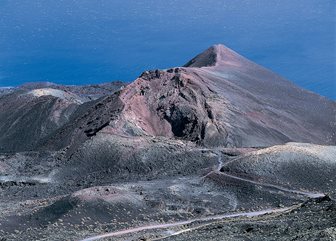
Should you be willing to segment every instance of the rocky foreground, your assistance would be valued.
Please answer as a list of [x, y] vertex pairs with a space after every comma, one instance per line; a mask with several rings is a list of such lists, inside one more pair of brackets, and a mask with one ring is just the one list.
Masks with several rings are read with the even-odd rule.
[[[141, 175], [133, 175], [130, 179], [123, 169], [107, 171], [104, 177], [89, 171], [62, 170], [46, 177], [33, 171], [36, 165], [45, 169], [59, 167], [65, 164], [51, 164], [50, 160], [43, 163], [34, 163], [41, 158], [41, 153], [30, 156], [22, 153], [3, 157], [1, 164], [10, 163], [15, 167], [31, 167], [25, 172], [34, 173], [34, 177], [26, 175], [15, 176], [16, 171], [1, 180], [1, 207], [0, 232], [3, 240], [96, 240], [104, 237], [108, 240], [267, 240], [333, 240], [335, 233], [335, 214], [336, 208], [334, 199], [335, 185], [335, 175], [327, 176], [329, 184], [322, 186], [319, 177], [309, 176], [309, 181], [302, 181], [299, 187], [296, 181], [297, 176], [314, 174], [317, 168], [332, 168], [331, 173], [336, 167], [336, 161], [328, 158], [335, 154], [336, 148], [327, 147], [327, 151], [315, 152], [317, 164], [310, 166], [304, 164], [312, 160], [309, 151], [300, 153], [303, 167], [299, 168], [300, 163], [291, 160], [286, 166], [302, 170], [291, 176], [286, 170], [280, 170], [277, 162], [266, 162], [268, 176], [261, 172], [258, 177], [251, 178], [244, 168], [240, 168], [246, 159], [264, 152], [271, 152], [280, 158], [287, 157], [281, 153], [272, 152], [274, 148], [256, 150], [252, 149], [234, 149], [230, 148], [202, 149], [191, 144], [176, 150], [171, 147], [171, 157], [180, 162], [195, 160], [188, 168], [182, 168], [173, 162], [164, 164], [168, 159], [161, 163], [162, 169], [158, 167]], [[147, 154], [136, 158], [143, 163], [159, 157], [146, 148]], [[293, 143], [275, 148], [282, 150], [290, 151], [301, 144]], [[172, 145], [169, 140], [157, 140], [160, 144], [165, 143], [165, 149]], [[142, 167], [132, 167], [130, 161], [128, 171], [137, 170], [141, 173]], [[288, 177], [288, 182], [277, 183], [277, 177]], [[229, 171], [234, 163], [238, 163], [234, 173]], [[309, 145], [312, 150], [320, 149], [320, 146]], [[275, 173], [273, 179], [269, 181], [270, 173]], [[75, 173], [76, 178], [70, 178], [70, 173]], [[255, 171], [262, 169], [254, 164]], [[265, 162], [261, 157], [254, 160]], [[174, 148], [179, 144], [173, 143]]]
[[336, 102], [301, 89], [284, 79], [221, 45], [216, 45], [197, 56], [182, 67], [144, 72], [137, 80], [125, 86], [120, 82], [91, 86], [61, 86], [50, 83], [30, 83], [20, 87], [1, 89], [0, 97], [0, 240], [262, 240], [335, 240], [336, 146]]

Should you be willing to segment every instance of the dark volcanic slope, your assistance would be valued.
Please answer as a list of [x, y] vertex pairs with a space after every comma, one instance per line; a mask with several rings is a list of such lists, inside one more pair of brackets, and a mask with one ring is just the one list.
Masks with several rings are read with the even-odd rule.
[[124, 86], [121, 82], [115, 82], [97, 85], [79, 86], [64, 86], [46, 82], [39, 82], [35, 83], [28, 83], [19, 87], [13, 88], [6, 88], [0, 89], [0, 152], [12, 152], [32, 150], [37, 149], [36, 145], [43, 139], [47, 139], [49, 135], [73, 119], [72, 115], [83, 109], [87, 110], [88, 106], [94, 105], [94, 100], [88, 104], [85, 103], [89, 101], [103, 96], [110, 95]]
[[46, 136], [54, 131], [68, 121], [70, 116], [82, 102], [80, 98], [73, 94], [58, 90], [48, 88], [46, 89], [37, 89], [29, 91], [19, 89], [7, 95], [0, 96], [0, 152], [13, 152], [33, 149], [38, 140]]

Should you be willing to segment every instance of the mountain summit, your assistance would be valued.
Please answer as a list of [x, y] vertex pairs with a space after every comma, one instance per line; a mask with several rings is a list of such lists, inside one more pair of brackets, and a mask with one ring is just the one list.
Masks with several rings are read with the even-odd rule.
[[223, 45], [214, 45], [188, 62], [185, 67], [170, 69], [163, 71], [158, 70], [145, 72], [138, 79], [123, 90], [120, 96], [126, 108], [122, 111], [123, 126], [132, 127], [132, 132], [153, 135], [160, 135], [185, 139], [212, 146], [222, 145], [227, 146], [266, 146], [294, 141], [328, 144], [335, 143], [335, 115], [336, 107], [335, 103], [327, 99], [300, 88], [276, 74], [256, 64]]
[[200, 54], [195, 57], [183, 66], [184, 67], [210, 67], [227, 64], [228, 65], [235, 65], [238, 63], [243, 61], [244, 62], [248, 60], [246, 59], [234, 51], [227, 47], [221, 44], [217, 44], [212, 46]]

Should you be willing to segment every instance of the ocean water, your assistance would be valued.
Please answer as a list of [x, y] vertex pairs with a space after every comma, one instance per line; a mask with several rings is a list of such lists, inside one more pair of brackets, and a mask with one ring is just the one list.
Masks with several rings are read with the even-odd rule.
[[33, 0], [0, 0], [0, 86], [14, 86], [29, 81], [48, 81], [66, 84], [76, 84], [97, 83], [115, 80], [132, 81], [144, 71], [149, 69], [164, 68], [182, 65], [197, 54], [213, 44], [222, 43], [248, 58], [276, 72], [300, 86], [336, 100], [336, 20], [334, 14], [336, 10], [336, 2], [332, 0], [317, 1], [313, 0], [254, 0], [236, 1], [206, 0], [148, 0], [144, 1], [134, 0]]

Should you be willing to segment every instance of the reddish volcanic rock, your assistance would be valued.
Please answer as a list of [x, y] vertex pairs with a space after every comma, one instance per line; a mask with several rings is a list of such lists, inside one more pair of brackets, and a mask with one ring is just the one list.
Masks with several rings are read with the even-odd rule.
[[144, 72], [137, 80], [122, 90], [120, 97], [125, 106], [117, 126], [126, 132], [138, 135], [148, 135], [174, 137], [194, 141], [210, 146], [217, 146], [221, 145], [241, 147], [256, 146], [266, 146], [293, 141], [329, 144], [335, 143], [335, 123], [336, 103], [325, 98], [299, 88], [293, 84], [268, 70], [248, 60], [222, 45], [215, 45], [193, 59], [186, 64], [184, 68], [177, 68], [160, 71], [160, 70]]
[[206, 86], [201, 83], [201, 79], [195, 75], [183, 69], [177, 68], [166, 71], [157, 71], [146, 72], [138, 79], [122, 92], [120, 96], [121, 100], [126, 104], [121, 119], [129, 124], [139, 132], [150, 135], [182, 138], [193, 141], [200, 141], [205, 138], [204, 134], [208, 123], [212, 122], [213, 117], [209, 106], [206, 99], [211, 96], [211, 92]]

